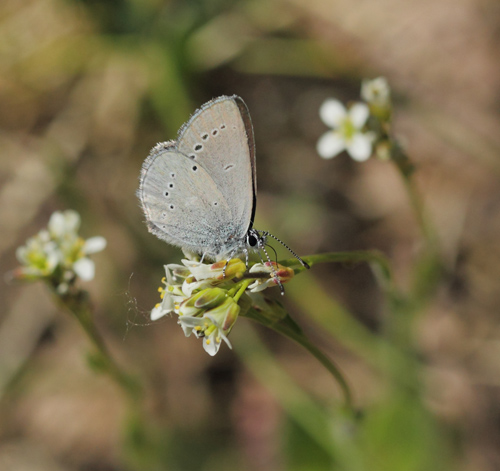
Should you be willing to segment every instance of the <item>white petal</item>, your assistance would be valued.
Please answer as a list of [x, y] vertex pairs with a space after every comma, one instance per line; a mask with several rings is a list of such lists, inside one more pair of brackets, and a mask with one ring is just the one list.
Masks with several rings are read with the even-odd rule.
[[372, 152], [372, 139], [370, 135], [361, 133], [358, 133], [354, 135], [352, 140], [347, 147], [347, 151], [353, 159], [360, 162], [365, 161], [371, 156]]
[[42, 242], [49, 242], [50, 240], [50, 232], [44, 229], [42, 230], [40, 230], [37, 236], [38, 239]]
[[249, 270], [250, 273], [260, 272], [264, 271], [269, 272], [268, 267], [262, 263], [255, 263]]
[[178, 323], [181, 327], [186, 337], [189, 337], [194, 331], [196, 335], [195, 327], [199, 326], [203, 326], [204, 322], [203, 318], [196, 317], [183, 315], [178, 317]]
[[52, 273], [57, 266], [64, 257], [63, 256], [59, 251], [52, 251], [47, 254], [47, 269], [51, 271], [49, 272]]
[[339, 127], [343, 119], [345, 119], [347, 113], [345, 108], [343, 104], [339, 101], [334, 99], [328, 99], [320, 106], [319, 113], [322, 120], [327, 126], [334, 128]]
[[16, 249], [16, 257], [20, 263], [28, 263], [27, 257], [28, 251], [27, 247], [25, 246], [21, 246]]
[[84, 245], [83, 248], [83, 252], [86, 254], [90, 254], [98, 252], [103, 250], [106, 246], [107, 242], [105, 238], [104, 237], [96, 236], [97, 237], [92, 237], [86, 240]]
[[167, 314], [167, 311], [164, 310], [161, 305], [152, 309], [151, 313], [150, 314], [150, 318], [153, 322], [154, 321], [162, 317]]
[[95, 267], [94, 262], [89, 259], [84, 257], [75, 262], [72, 267], [74, 271], [82, 280], [86, 281], [93, 280], [95, 273]]
[[51, 216], [49, 220], [48, 226], [50, 233], [57, 237], [59, 237], [63, 235], [65, 231], [65, 219], [62, 213], [56, 210]]
[[[185, 267], [181, 265], [174, 264], [164, 265], [166, 273], [167, 284], [172, 285], [181, 284], [186, 277], [190, 274], [189, 270]], [[183, 278], [180, 281], [179, 278]]]
[[218, 331], [214, 331], [209, 337], [205, 337], [203, 340], [203, 347], [208, 354], [212, 356], [213, 356], [217, 353], [219, 349], [221, 344], [220, 342], [216, 342], [216, 337], [215, 332], [217, 332]]
[[330, 131], [321, 136], [317, 143], [317, 151], [319, 155], [323, 158], [328, 159], [332, 158], [338, 154], [345, 149], [345, 142], [341, 136], [337, 133]]
[[63, 214], [65, 221], [66, 231], [69, 232], [75, 233], [78, 231], [80, 224], [80, 217], [79, 213], [73, 210], [66, 210]]
[[164, 292], [164, 296], [162, 301], [161, 304], [162, 309], [166, 312], [170, 312], [174, 310], [175, 306], [174, 296], [171, 293], [168, 289]]
[[211, 269], [212, 264], [206, 264], [195, 261], [188, 260], [183, 258], [182, 262], [190, 271], [198, 281], [212, 278], [216, 278], [222, 272], [223, 268], [216, 272]]
[[186, 298], [191, 296], [194, 290], [199, 289], [203, 289], [212, 286], [212, 281], [210, 280], [201, 280], [203, 281], [190, 282], [184, 281], [181, 288], [182, 292], [182, 293]]
[[356, 129], [361, 129], [364, 125], [369, 115], [369, 109], [367, 105], [363, 103], [355, 103], [349, 110], [349, 116], [352, 123]]
[[265, 290], [269, 285], [268, 281], [264, 282], [257, 281], [251, 285], [246, 289], [248, 289], [253, 293], [259, 292]]

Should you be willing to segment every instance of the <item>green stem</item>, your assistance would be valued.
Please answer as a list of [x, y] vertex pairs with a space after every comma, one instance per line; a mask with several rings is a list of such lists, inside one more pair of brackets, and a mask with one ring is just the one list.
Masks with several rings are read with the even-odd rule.
[[131, 469], [159, 471], [163, 469], [161, 445], [156, 439], [157, 433], [153, 428], [149, 421], [145, 421], [144, 415], [142, 386], [136, 378], [122, 370], [109, 351], [93, 320], [93, 312], [88, 293], [72, 285], [66, 294], [61, 294], [56, 291], [56, 285], [51, 285], [52, 292], [58, 305], [71, 313], [77, 321], [96, 350], [96, 354], [91, 357], [92, 365], [99, 371], [108, 375], [119, 387], [123, 391], [128, 403], [128, 413], [126, 423], [124, 450], [127, 461]]
[[286, 312], [280, 304], [264, 298], [260, 296], [254, 296], [252, 299], [252, 307], [241, 316], [249, 318], [261, 324], [294, 341], [310, 352], [330, 373], [338, 383], [342, 391], [344, 398], [345, 405], [348, 409], [352, 409], [352, 395], [346, 380], [338, 367], [319, 349], [309, 341], [298, 325]]
[[111, 355], [94, 323], [89, 299], [86, 292], [71, 287], [67, 294], [60, 295], [54, 289], [53, 292], [57, 303], [67, 310], [72, 314], [84, 331], [88, 338], [95, 348], [98, 354], [98, 358], [99, 362], [97, 366], [111, 378], [122, 390], [131, 403], [138, 405], [142, 398], [142, 390], [140, 385], [137, 380], [122, 370]]
[[295, 382], [283, 369], [276, 360], [275, 356], [269, 351], [252, 328], [236, 329], [232, 334], [235, 340], [234, 345], [235, 351], [241, 356], [242, 360], [259, 381], [276, 397], [285, 412], [334, 460], [338, 455], [337, 441], [331, 439], [331, 419], [327, 411], [315, 401], [301, 388]]
[[[382, 289], [391, 297], [397, 298], [401, 296], [398, 292], [395, 285], [392, 269], [389, 261], [386, 256], [376, 250], [369, 251], [332, 252], [302, 257], [311, 267], [319, 263], [329, 263], [334, 262], [338, 263], [355, 264], [365, 262], [370, 265], [377, 281]], [[306, 270], [295, 258], [279, 261], [280, 264], [294, 268], [295, 274], [302, 272]]]
[[345, 378], [337, 365], [327, 357], [324, 353], [302, 334], [300, 334], [280, 323], [272, 326], [272, 329], [294, 341], [312, 354], [332, 375], [338, 383], [342, 391], [344, 397], [345, 407], [351, 410], [353, 409], [353, 402], [351, 390]]
[[252, 282], [254, 280], [244, 280], [240, 283], [239, 284], [239, 288], [237, 292], [234, 296], [233, 298], [236, 303], [238, 302], [240, 298], [244, 293], [247, 288]]
[[427, 246], [430, 252], [434, 253], [438, 251], [437, 236], [435, 229], [431, 223], [425, 210], [422, 199], [417, 189], [413, 178], [414, 170], [415, 169], [408, 156], [397, 140], [391, 139], [391, 159], [401, 175], [406, 188], [410, 203], [423, 236], [427, 242]]

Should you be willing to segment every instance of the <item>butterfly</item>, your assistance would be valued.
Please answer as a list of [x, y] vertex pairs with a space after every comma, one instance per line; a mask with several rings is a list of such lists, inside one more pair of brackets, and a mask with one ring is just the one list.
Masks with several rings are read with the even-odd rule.
[[138, 194], [146, 219], [148, 230], [163, 240], [184, 250], [217, 260], [230, 259], [239, 254], [245, 254], [247, 265], [249, 251], [263, 251], [270, 262], [266, 247], [268, 237], [272, 237], [285, 246], [305, 268], [310, 267], [285, 244], [267, 231], [260, 231], [253, 228], [256, 205], [257, 180], [254, 137], [252, 124], [247, 106], [239, 96], [220, 96], [204, 104], [180, 129], [177, 140], [160, 143], [153, 148], [142, 166]]

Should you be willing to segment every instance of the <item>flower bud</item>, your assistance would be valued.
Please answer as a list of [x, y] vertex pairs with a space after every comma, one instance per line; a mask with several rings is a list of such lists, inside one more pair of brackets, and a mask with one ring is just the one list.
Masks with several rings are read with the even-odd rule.
[[224, 334], [228, 334], [237, 320], [240, 310], [240, 306], [235, 302], [233, 298], [227, 297], [223, 303], [213, 309], [210, 310], [205, 313], [204, 316], [210, 318], [213, 322], [217, 324]]
[[256, 264], [252, 266], [249, 272], [255, 275], [256, 281], [247, 288], [252, 292], [257, 292], [278, 284], [278, 280], [282, 283], [286, 283], [292, 279], [294, 275], [294, 270], [288, 267], [279, 264], [275, 262], [267, 262], [264, 264]]
[[179, 309], [179, 314], [182, 316], [186, 316], [197, 317], [202, 315], [206, 311], [216, 307], [222, 303], [227, 296], [227, 291], [219, 288], [206, 288], [191, 296], [182, 303]]
[[222, 260], [211, 265], [193, 261], [183, 260], [183, 262], [189, 269], [196, 279], [198, 281], [209, 279], [222, 280], [229, 280], [236, 277], [242, 276], [246, 269], [246, 265], [238, 258], [227, 261], [228, 260]]

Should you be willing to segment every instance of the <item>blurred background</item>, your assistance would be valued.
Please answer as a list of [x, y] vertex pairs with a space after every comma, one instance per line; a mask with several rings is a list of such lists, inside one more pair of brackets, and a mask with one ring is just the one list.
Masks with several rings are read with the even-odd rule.
[[[438, 470], [500, 470], [500, 217], [500, 3], [496, 0], [212, 0], [3, 0], [0, 4], [0, 263], [2, 274], [16, 267], [15, 249], [45, 225], [52, 211], [71, 208], [81, 212], [83, 237], [102, 235], [109, 241], [107, 249], [94, 257], [98, 272], [88, 287], [96, 310], [96, 320], [116, 358], [146, 384], [147, 406], [164, 452], [162, 470]], [[375, 339], [382, 335], [386, 304], [367, 265], [322, 264], [288, 284], [283, 304], [306, 332], [341, 367], [351, 385], [361, 416], [359, 425], [345, 424], [338, 408], [341, 398], [337, 385], [317, 361], [293, 343], [242, 318], [232, 332], [234, 352], [224, 346], [215, 358], [208, 357], [197, 340], [186, 338], [172, 317], [151, 325], [147, 313], [156, 303], [164, 264], [178, 262], [182, 253], [148, 234], [135, 194], [141, 165], [154, 143], [175, 138], [178, 129], [201, 104], [221, 94], [239, 94], [250, 108], [256, 138], [258, 183], [257, 228], [271, 231], [300, 254], [378, 248], [392, 260], [398, 285], [408, 286], [422, 240], [401, 179], [391, 163], [372, 159], [363, 165], [353, 162], [345, 153], [329, 161], [319, 159], [314, 146], [326, 129], [317, 112], [324, 99], [358, 100], [362, 78], [387, 77], [393, 92], [395, 130], [417, 167], [415, 178], [439, 237], [446, 272], [412, 325], [409, 353], [418, 360], [419, 391], [405, 392], [395, 376], [386, 375], [367, 357], [361, 333]], [[1, 282], [0, 289], [0, 469], [121, 471], [132, 469], [123, 449], [124, 399], [113, 383], [89, 370], [84, 356], [90, 347], [75, 321], [57, 309], [43, 285], [15, 285]], [[336, 325], [338, 336], [328, 334], [313, 313], [347, 310], [356, 328]], [[309, 407], [318, 408], [328, 437], [303, 425]], [[258, 373], [267, 360], [278, 367], [272, 378]], [[273, 387], [277, 374], [283, 374], [290, 386]], [[248, 351], [262, 352], [261, 361], [249, 358]]]

